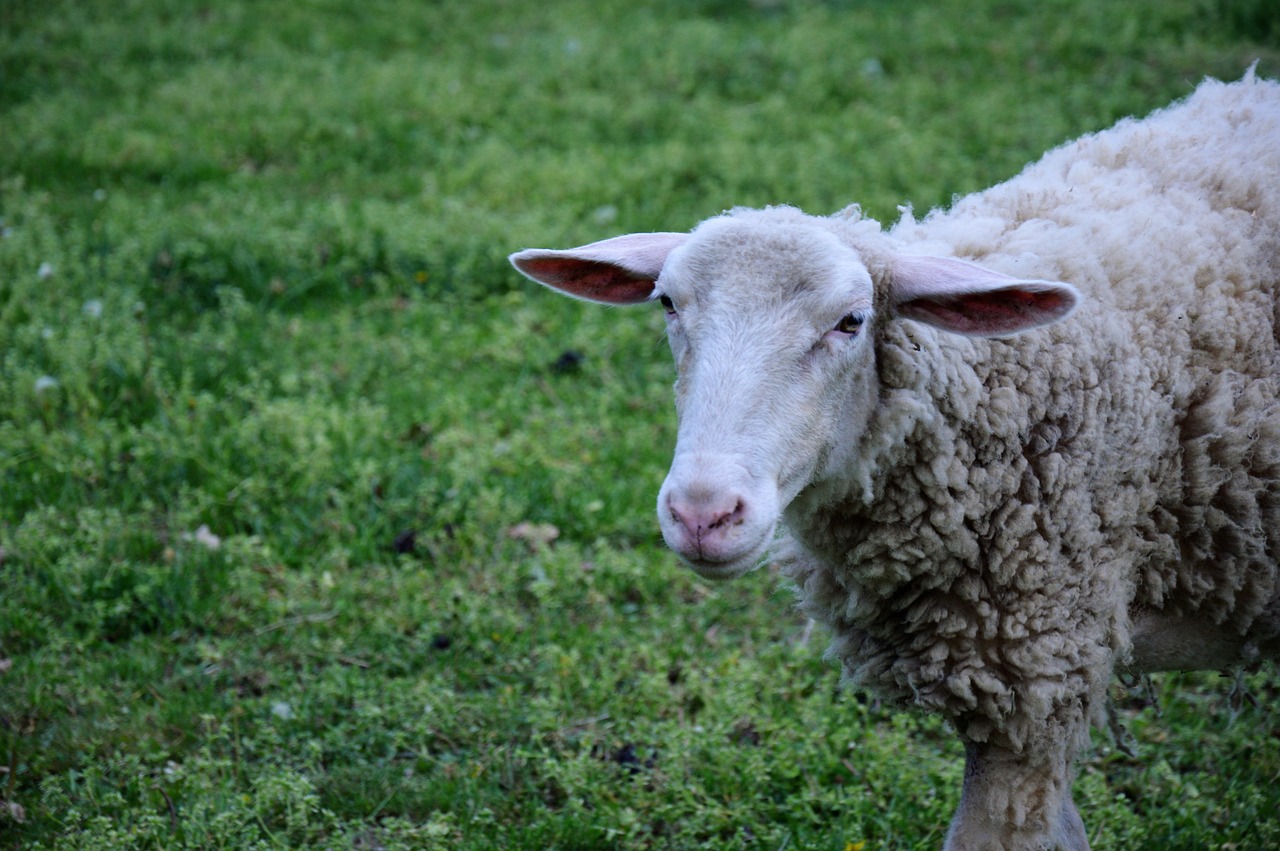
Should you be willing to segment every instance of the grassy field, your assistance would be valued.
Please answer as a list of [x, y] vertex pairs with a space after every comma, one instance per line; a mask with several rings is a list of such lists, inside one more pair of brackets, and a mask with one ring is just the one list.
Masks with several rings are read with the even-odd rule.
[[[672, 446], [671, 374], [659, 310], [621, 313], [559, 299], [520, 280], [503, 258], [519, 247], [573, 245], [631, 230], [683, 230], [729, 206], [789, 203], [827, 213], [854, 201], [885, 222], [906, 202], [922, 210], [1009, 176], [1049, 146], [1184, 95], [1205, 75], [1280, 74], [1280, 16], [1267, 0], [942, 0], [926, 4], [841, 0], [471, 0], [228, 0], [8, 0], [0, 5], [0, 848], [926, 849], [938, 846], [959, 793], [961, 751], [943, 725], [846, 692], [777, 581], [763, 572], [722, 587], [700, 583], [663, 548], [651, 507]], [[1075, 790], [1097, 849], [1280, 848], [1280, 679], [1265, 671], [1248, 677], [1249, 700], [1232, 700], [1232, 678], [1173, 674], [1115, 694], [1137, 757], [1098, 733]]]

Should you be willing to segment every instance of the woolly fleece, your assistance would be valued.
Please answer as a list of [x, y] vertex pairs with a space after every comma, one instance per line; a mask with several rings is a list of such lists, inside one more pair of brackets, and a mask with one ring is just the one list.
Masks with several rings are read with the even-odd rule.
[[1088, 720], [1100, 721], [1104, 691], [1116, 662], [1142, 670], [1182, 663], [1177, 654], [1135, 656], [1131, 625], [1149, 613], [1219, 639], [1227, 658], [1186, 661], [1192, 664], [1243, 662], [1275, 652], [1280, 626], [1280, 402], [1280, 85], [1249, 76], [1235, 84], [1206, 81], [1185, 102], [1054, 149], [1014, 179], [916, 221], [908, 214], [886, 234], [854, 214], [832, 220], [835, 231], [860, 252], [880, 291], [892, 252], [954, 254], [1014, 276], [1072, 282], [1085, 294], [1082, 307], [1066, 322], [1009, 339], [972, 340], [909, 321], [882, 323], [875, 341], [880, 396], [848, 476], [812, 484], [786, 510], [787, 537], [777, 551], [806, 611], [835, 632], [831, 650], [851, 679], [879, 693], [946, 714], [965, 738], [1025, 753], [1061, 740], [1084, 742]]

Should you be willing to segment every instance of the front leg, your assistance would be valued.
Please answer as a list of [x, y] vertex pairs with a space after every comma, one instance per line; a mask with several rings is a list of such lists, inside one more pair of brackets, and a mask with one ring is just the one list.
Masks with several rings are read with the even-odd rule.
[[960, 805], [951, 825], [944, 851], [1088, 851], [1089, 845], [1082, 820], [1071, 797], [1073, 746], [1068, 742], [1047, 742], [1049, 753], [1040, 750], [1021, 754], [994, 744], [966, 741], [966, 766]]

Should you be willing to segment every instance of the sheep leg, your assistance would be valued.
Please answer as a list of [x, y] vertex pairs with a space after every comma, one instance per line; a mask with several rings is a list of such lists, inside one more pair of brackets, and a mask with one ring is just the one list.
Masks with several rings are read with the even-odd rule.
[[1071, 797], [1072, 755], [1064, 749], [1054, 754], [1020, 754], [994, 744], [966, 741], [966, 762], [961, 801], [946, 840], [944, 851], [1088, 851], [1089, 847], [1083, 822]]

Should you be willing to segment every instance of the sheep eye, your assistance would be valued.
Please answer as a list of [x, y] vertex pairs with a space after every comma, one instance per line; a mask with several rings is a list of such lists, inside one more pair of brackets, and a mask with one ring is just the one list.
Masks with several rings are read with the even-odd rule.
[[676, 313], [674, 305], [671, 299], [666, 295], [661, 295], [659, 299], [660, 303], [667, 313], [673, 315]]
[[864, 323], [865, 317], [860, 313], [855, 313], [848, 314], [841, 318], [835, 327], [835, 331], [846, 334], [856, 335]]

